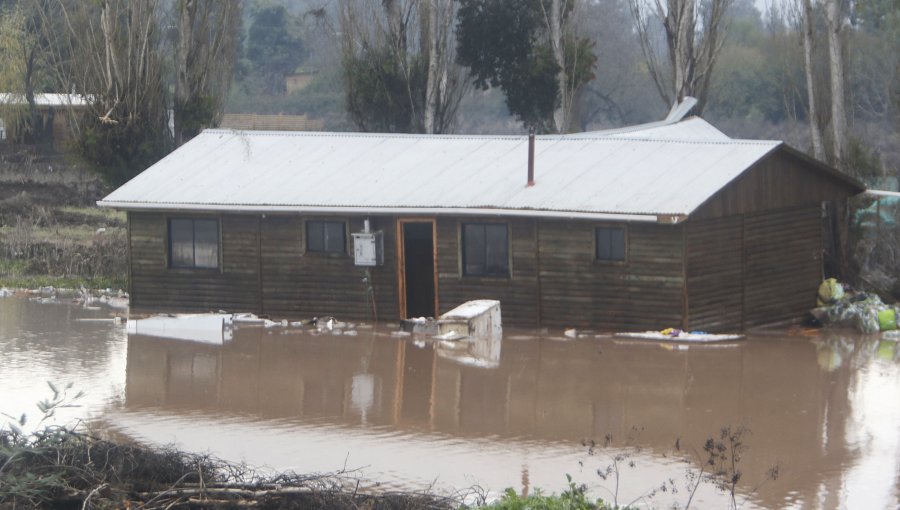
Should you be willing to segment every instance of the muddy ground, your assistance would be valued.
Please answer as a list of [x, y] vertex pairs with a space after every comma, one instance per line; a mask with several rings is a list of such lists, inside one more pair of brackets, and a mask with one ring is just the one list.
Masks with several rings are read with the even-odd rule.
[[0, 284], [12, 287], [34, 287], [47, 285], [103, 288], [125, 286], [126, 264], [125, 218], [123, 213], [97, 208], [95, 202], [104, 196], [110, 189], [82, 163], [69, 156], [27, 148], [12, 148], [0, 147]]

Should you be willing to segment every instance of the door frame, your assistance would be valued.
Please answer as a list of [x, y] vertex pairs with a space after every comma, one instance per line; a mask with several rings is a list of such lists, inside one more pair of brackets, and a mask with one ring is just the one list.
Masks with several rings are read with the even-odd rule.
[[437, 227], [436, 218], [422, 218], [406, 217], [408, 218], [397, 218], [397, 232], [396, 236], [398, 291], [398, 308], [401, 320], [408, 318], [407, 312], [407, 308], [405, 264], [405, 248], [404, 225], [411, 223], [430, 223], [432, 227], [433, 277], [434, 279], [434, 304], [435, 316], [439, 315], [438, 266]]

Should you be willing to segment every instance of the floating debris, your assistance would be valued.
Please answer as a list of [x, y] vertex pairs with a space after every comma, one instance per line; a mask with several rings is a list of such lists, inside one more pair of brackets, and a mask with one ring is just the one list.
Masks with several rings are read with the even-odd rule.
[[897, 329], [897, 317], [900, 313], [896, 307], [884, 303], [878, 295], [864, 292], [855, 292], [848, 289], [843, 285], [829, 278], [820, 285], [818, 298], [818, 302], [823, 304], [810, 311], [812, 316], [824, 325], [835, 325], [855, 328], [860, 332], [869, 334]]
[[622, 338], [640, 340], [648, 340], [666, 342], [690, 344], [692, 343], [701, 344], [731, 342], [745, 339], [745, 335], [741, 334], [712, 334], [700, 331], [688, 332], [673, 328], [668, 328], [661, 331], [653, 331], [616, 333], [613, 338]]

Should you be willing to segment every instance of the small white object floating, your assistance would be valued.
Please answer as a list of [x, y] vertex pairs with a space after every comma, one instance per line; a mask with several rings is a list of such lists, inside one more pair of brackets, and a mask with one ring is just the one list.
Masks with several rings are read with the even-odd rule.
[[156, 316], [143, 319], [127, 321], [127, 334], [136, 334], [221, 345], [226, 341], [231, 340], [231, 330], [227, 328], [232, 325], [232, 314], [188, 314], [172, 316]]
[[624, 333], [619, 333], [613, 334], [614, 338], [620, 338], [640, 340], [647, 340], [659, 342], [666, 342], [690, 344], [706, 344], [738, 341], [747, 338], [742, 334], [716, 334], [693, 332], [676, 332], [652, 331], [644, 331], [646, 332]]
[[110, 323], [118, 325], [123, 323], [122, 317], [116, 316], [117, 317], [103, 318], [76, 318], [75, 320], [76, 322], [95, 323]]

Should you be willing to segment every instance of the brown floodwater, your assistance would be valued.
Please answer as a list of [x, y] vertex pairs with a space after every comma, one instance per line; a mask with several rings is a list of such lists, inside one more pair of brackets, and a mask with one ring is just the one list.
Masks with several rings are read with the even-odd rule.
[[[508, 486], [520, 492], [564, 490], [567, 473], [601, 497], [652, 508], [684, 506], [688, 499], [687, 480], [704, 466], [703, 442], [725, 427], [746, 427], [736, 502], [746, 508], [900, 508], [900, 349], [896, 341], [838, 331], [753, 335], [737, 345], [679, 348], [587, 335], [571, 340], [560, 332], [505, 331], [503, 338], [463, 345], [435, 342], [426, 337], [395, 335], [394, 329], [356, 327], [350, 335], [293, 328], [238, 327], [226, 342], [208, 343], [127, 334], [123, 325], [95, 320], [110, 316], [110, 310], [3, 297], [0, 306], [0, 412], [38, 416], [33, 404], [49, 395], [47, 380], [86, 392], [80, 407], [62, 409], [57, 421], [82, 420], [93, 428], [151, 444], [171, 444], [268, 469], [325, 472], [347, 469], [371, 483], [390, 488], [451, 490], [479, 486], [495, 495]], [[693, 498], [693, 508], [727, 508], [729, 496], [707, 482]], [[617, 462], [619, 475], [597, 475]], [[767, 480], [767, 472], [778, 465], [778, 479]], [[593, 439], [598, 445], [591, 453], [584, 443]], [[651, 492], [667, 482], [667, 491]]]

